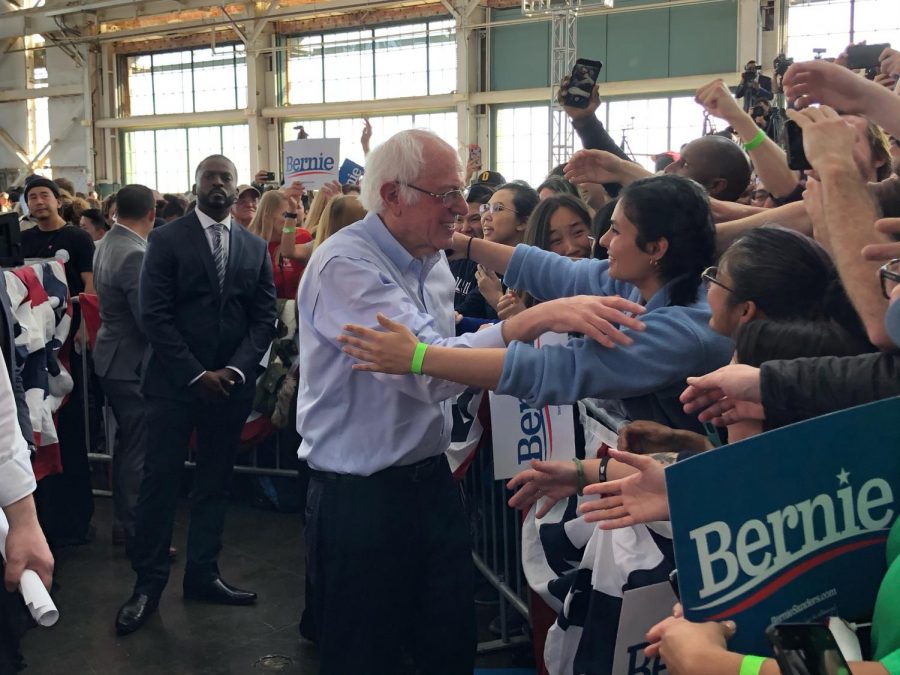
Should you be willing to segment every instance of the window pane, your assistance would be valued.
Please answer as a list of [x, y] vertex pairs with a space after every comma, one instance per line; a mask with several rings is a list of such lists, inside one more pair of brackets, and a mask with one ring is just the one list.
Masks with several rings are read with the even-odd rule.
[[[701, 136], [703, 127], [703, 109], [696, 103], [692, 97], [671, 98], [671, 117], [670, 140], [668, 150], [679, 152], [683, 145]], [[716, 120], [716, 127], [720, 130], [724, 129], [727, 125], [724, 121]], [[656, 150], [657, 154], [663, 150]]]
[[250, 172], [249, 129], [247, 125], [228, 125], [222, 127], [222, 153], [234, 162], [237, 170], [236, 183], [250, 183], [253, 177]]
[[154, 115], [152, 60], [150, 54], [127, 58], [127, 71], [130, 115]]
[[900, 9], [895, 0], [856, 0], [854, 22], [854, 41], [858, 42], [864, 40], [869, 44], [890, 43], [896, 50], [900, 44]]
[[375, 29], [376, 89], [379, 98], [392, 98], [428, 95], [427, 78], [428, 58], [426, 28], [424, 23]]
[[177, 193], [189, 190], [193, 182], [187, 162], [187, 133], [185, 129], [156, 130], [156, 150], [157, 180], [155, 185], [148, 185], [163, 193]]
[[369, 100], [374, 98], [372, 74], [373, 70], [371, 35], [369, 31], [353, 31], [323, 36], [325, 57], [324, 66], [325, 88], [325, 102], [361, 100]]
[[[790, 6], [788, 17], [788, 56], [800, 61], [812, 59], [815, 55], [813, 49], [821, 48], [826, 50], [825, 56], [836, 57], [848, 45], [850, 26], [850, 3], [846, 0], [835, 2]], [[763, 64], [768, 67], [772, 64]]]
[[496, 169], [508, 180], [524, 180], [534, 187], [542, 183], [549, 170], [549, 109], [547, 105], [498, 109], [496, 116]]
[[[231, 110], [236, 108], [235, 57], [234, 47], [228, 46], [217, 46], [215, 52], [210, 49], [200, 49], [194, 50], [195, 111]], [[238, 55], [238, 68], [246, 72], [245, 60], [242, 53]]]
[[608, 109], [610, 133], [618, 133], [620, 142], [624, 133], [625, 151], [646, 168], [653, 169], [653, 162], [649, 159], [650, 155], [663, 152], [668, 149], [668, 99], [642, 99], [612, 102]]
[[153, 189], [157, 185], [156, 170], [155, 141], [155, 131], [142, 131], [124, 132], [125, 182], [141, 184]]
[[153, 80], [154, 92], [153, 99], [156, 114], [193, 112], [192, 78], [191, 73], [191, 51], [160, 53], [153, 55]]
[[455, 21], [437, 21], [429, 23], [429, 94], [443, 94], [450, 93], [456, 90], [457, 61], [456, 46]]
[[289, 104], [318, 103], [323, 103], [323, 81], [322, 38], [318, 36], [290, 38], [288, 42], [288, 55], [287, 71], [288, 83], [287, 100]]
[[442, 113], [427, 113], [414, 115], [413, 124], [415, 128], [423, 128], [431, 130], [439, 136], [446, 142], [454, 148], [458, 148], [458, 132], [457, 119], [458, 117], [456, 112], [444, 112]]

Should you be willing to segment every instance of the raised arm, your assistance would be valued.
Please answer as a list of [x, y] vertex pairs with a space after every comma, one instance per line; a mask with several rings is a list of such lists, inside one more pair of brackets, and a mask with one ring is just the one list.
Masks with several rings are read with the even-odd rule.
[[775, 197], [785, 197], [795, 190], [800, 179], [799, 172], [789, 169], [785, 152], [760, 129], [751, 116], [740, 107], [721, 79], [717, 79], [697, 90], [695, 97], [696, 102], [705, 108], [708, 113], [724, 120], [740, 135], [742, 142], [749, 153], [757, 173], [768, 191]]

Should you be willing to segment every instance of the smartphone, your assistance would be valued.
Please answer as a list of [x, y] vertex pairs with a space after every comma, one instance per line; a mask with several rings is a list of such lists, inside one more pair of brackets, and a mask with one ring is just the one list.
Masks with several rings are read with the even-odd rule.
[[879, 56], [885, 49], [891, 46], [887, 43], [882, 44], [866, 45], [856, 45], [852, 46], [847, 49], [847, 67], [852, 70], [875, 68], [879, 66]]
[[785, 623], [771, 626], [765, 632], [772, 646], [782, 675], [850, 675], [850, 669], [832, 633], [824, 624], [800, 623]]
[[271, 182], [275, 181], [276, 177], [274, 172], [267, 172], [266, 176], [266, 180], [270, 182]]
[[592, 92], [603, 66], [602, 62], [588, 59], [578, 59], [573, 68], [569, 80], [566, 94], [564, 98], [564, 105], [572, 107], [585, 108], [589, 105]]
[[474, 163], [480, 167], [482, 162], [482, 150], [479, 144], [470, 144], [468, 147], [468, 159], [470, 163]]
[[800, 171], [813, 169], [806, 157], [803, 145], [802, 129], [793, 120], [787, 120], [784, 124], [782, 135], [782, 146], [785, 151], [790, 169]]

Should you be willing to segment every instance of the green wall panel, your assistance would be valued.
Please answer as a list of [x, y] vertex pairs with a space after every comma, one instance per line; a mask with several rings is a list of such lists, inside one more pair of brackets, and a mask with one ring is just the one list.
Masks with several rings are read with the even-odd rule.
[[[493, 90], [503, 90], [547, 86], [549, 82], [549, 49], [550, 23], [545, 21], [495, 28], [492, 32], [491, 84]], [[492, 14], [493, 19], [498, 21], [521, 17], [520, 9], [511, 10], [495, 10]]]
[[[602, 81], [622, 81], [683, 76], [732, 71], [736, 70], [737, 0], [721, 0], [700, 6], [656, 9], [628, 13], [579, 17], [577, 25], [577, 57], [603, 60]], [[548, 86], [550, 22], [535, 19], [534, 23], [497, 27], [492, 30], [491, 78], [493, 90], [502, 90]], [[493, 10], [492, 17], [495, 21], [521, 17], [520, 9]], [[658, 2], [660, 0], [615, 0], [617, 8]]]
[[664, 77], [668, 76], [669, 24], [669, 9], [663, 9], [613, 15], [608, 17], [608, 49], [609, 57], [605, 66], [608, 81], [622, 81]]
[[[736, 70], [737, 6], [735, 0], [712, 4], [672, 8], [670, 25], [671, 35], [669, 54], [669, 77], [675, 77], [711, 73], [732, 72]], [[703, 36], [700, 40], [690, 36]]]
[[600, 61], [604, 63], [604, 68], [601, 72], [599, 81], [603, 82], [607, 81], [606, 65], [607, 57], [607, 16], [582, 16], [577, 22], [577, 57]]

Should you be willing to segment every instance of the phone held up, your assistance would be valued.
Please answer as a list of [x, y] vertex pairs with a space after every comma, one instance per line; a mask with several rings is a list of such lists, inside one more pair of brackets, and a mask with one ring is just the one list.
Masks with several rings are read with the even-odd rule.
[[479, 144], [469, 144], [468, 147], [468, 161], [478, 167], [481, 167], [482, 161], [482, 150]]
[[570, 107], [585, 108], [589, 105], [592, 93], [603, 65], [600, 61], [585, 59], [578, 59], [573, 67], [564, 99], [564, 105]]
[[782, 133], [781, 144], [785, 151], [790, 169], [798, 171], [803, 171], [812, 169], [806, 157], [803, 145], [803, 139], [802, 130], [793, 120], [787, 120], [784, 124]]

